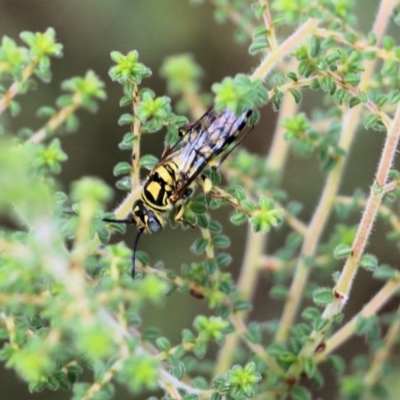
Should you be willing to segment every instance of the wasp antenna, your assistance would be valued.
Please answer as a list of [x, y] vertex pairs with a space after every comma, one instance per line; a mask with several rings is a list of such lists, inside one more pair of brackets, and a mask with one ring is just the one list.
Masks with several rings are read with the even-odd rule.
[[139, 241], [139, 239], [144, 230], [143, 228], [137, 231], [137, 234], [134, 241], [133, 246], [132, 262], [132, 266], [131, 275], [134, 280], [135, 277], [135, 262], [137, 246]]
[[131, 224], [135, 224], [135, 223], [134, 219], [118, 219], [102, 218], [102, 221], [112, 223], [116, 223]]

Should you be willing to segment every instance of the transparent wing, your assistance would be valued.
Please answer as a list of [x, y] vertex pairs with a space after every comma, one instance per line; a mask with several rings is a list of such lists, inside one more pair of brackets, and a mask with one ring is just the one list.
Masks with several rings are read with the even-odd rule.
[[179, 146], [175, 146], [168, 154], [168, 159], [176, 163], [178, 167], [178, 177], [171, 197], [178, 200], [184, 193], [186, 189], [199, 175], [211, 160], [225, 151], [230, 144], [236, 141], [244, 129], [252, 110], [246, 110], [238, 117], [228, 109], [218, 113], [214, 109], [210, 109], [207, 113], [200, 118], [183, 136], [179, 142]]

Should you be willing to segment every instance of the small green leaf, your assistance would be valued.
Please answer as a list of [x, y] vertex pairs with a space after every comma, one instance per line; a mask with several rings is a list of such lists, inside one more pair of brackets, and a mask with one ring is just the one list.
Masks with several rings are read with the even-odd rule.
[[312, 57], [316, 57], [320, 54], [321, 46], [321, 40], [317, 37], [316, 36], [312, 36], [310, 46], [310, 56]]
[[270, 296], [271, 298], [284, 300], [288, 297], [289, 293], [289, 291], [287, 287], [282, 285], [276, 285], [270, 289]]
[[194, 253], [199, 254], [203, 253], [205, 250], [207, 246], [207, 240], [202, 238], [198, 238], [193, 244], [191, 247], [191, 249]]
[[225, 248], [229, 247], [231, 243], [229, 237], [225, 235], [219, 235], [212, 238], [212, 242], [215, 248]]
[[349, 100], [349, 107], [351, 108], [361, 103], [361, 101], [359, 97], [354, 97]]
[[210, 220], [209, 226], [209, 230], [214, 233], [218, 233], [222, 232], [222, 225], [217, 221], [213, 221], [215, 220], [211, 221]]
[[152, 169], [156, 166], [158, 162], [158, 158], [152, 155], [145, 155], [140, 158], [140, 166], [147, 169]]
[[255, 209], [256, 208], [254, 204], [254, 203], [249, 200], [246, 199], [241, 201], [241, 206], [245, 212], [250, 213], [252, 213]]
[[118, 124], [122, 126], [123, 125], [133, 124], [134, 118], [132, 114], [126, 114], [128, 113], [121, 115], [118, 121]]
[[228, 266], [232, 261], [232, 256], [226, 253], [219, 253], [216, 258], [216, 262], [218, 267], [221, 268]]
[[245, 300], [238, 300], [234, 302], [233, 307], [235, 311], [247, 311], [252, 309], [252, 304], [249, 302]]
[[254, 40], [253, 41], [249, 48], [249, 52], [252, 56], [253, 55], [261, 51], [263, 51], [269, 47], [269, 43], [267, 42], [266, 38], [261, 38], [261, 37]]
[[287, 77], [295, 82], [299, 81], [298, 80], [298, 77], [297, 77], [296, 73], [292, 72], [288, 72], [286, 75]]
[[320, 318], [321, 314], [320, 310], [314, 307], [308, 307], [302, 312], [301, 316], [305, 319], [312, 322], [318, 318]]
[[312, 378], [314, 375], [317, 369], [316, 368], [316, 364], [314, 360], [310, 358], [306, 358], [303, 362], [303, 367], [304, 371], [308, 377], [308, 378]]
[[349, 246], [345, 244], [339, 244], [334, 250], [333, 254], [336, 259], [342, 259], [351, 256], [352, 252], [352, 248]]
[[124, 174], [131, 173], [132, 169], [132, 165], [127, 162], [120, 162], [114, 167], [113, 172], [114, 176], [116, 176]]
[[293, 89], [291, 90], [290, 91], [290, 92], [293, 96], [295, 100], [296, 104], [299, 104], [301, 100], [301, 95], [299, 91], [294, 89]]
[[378, 261], [377, 257], [371, 254], [365, 254], [361, 257], [360, 262], [360, 266], [367, 270], [372, 271], [376, 270], [378, 267]]
[[319, 306], [325, 306], [333, 302], [334, 298], [333, 294], [332, 289], [328, 288], [319, 288], [313, 291], [313, 299], [315, 304]]
[[291, 391], [291, 398], [294, 400], [311, 400], [312, 398], [310, 392], [305, 388], [301, 386], [295, 386]]
[[283, 363], [287, 365], [293, 364], [297, 359], [297, 355], [292, 352], [286, 351], [284, 351], [278, 355], [277, 359], [282, 363]]
[[374, 125], [379, 119], [379, 117], [375, 114], [371, 114], [366, 117], [364, 124], [365, 128], [367, 128], [367, 129]]
[[363, 316], [359, 316], [357, 319], [356, 328], [356, 333], [362, 335], [364, 335], [369, 332], [370, 328], [371, 330], [375, 324], [375, 319], [373, 318], [367, 318]]
[[336, 91], [335, 96], [334, 98], [336, 102], [340, 105], [342, 104], [347, 92], [343, 89], [340, 89]]
[[167, 338], [163, 337], [158, 337], [156, 340], [156, 344], [159, 349], [163, 351], [166, 351], [170, 350], [171, 346], [171, 344], [169, 340]]
[[313, 79], [310, 86], [311, 90], [316, 90], [320, 89], [320, 83], [318, 79]]
[[196, 214], [204, 214], [207, 210], [206, 206], [203, 202], [195, 201], [190, 204], [190, 209]]
[[379, 280], [383, 280], [385, 281], [394, 279], [398, 279], [399, 275], [398, 270], [394, 269], [388, 265], [382, 264], [379, 268], [374, 271], [373, 276], [375, 278]]
[[332, 367], [336, 374], [341, 375], [345, 372], [346, 368], [346, 364], [342, 357], [335, 355], [333, 355], [328, 358], [328, 362], [332, 365]]
[[248, 327], [247, 331], [245, 335], [247, 339], [253, 343], [257, 344], [261, 342], [261, 338], [262, 330], [261, 325], [257, 323], [250, 323]]
[[238, 212], [231, 216], [230, 219], [231, 223], [235, 225], [241, 225], [247, 222], [247, 216], [246, 214], [242, 212]]

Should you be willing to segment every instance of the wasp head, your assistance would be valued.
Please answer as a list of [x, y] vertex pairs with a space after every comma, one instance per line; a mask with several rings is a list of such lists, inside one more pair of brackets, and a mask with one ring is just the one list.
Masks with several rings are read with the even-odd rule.
[[138, 230], [143, 230], [147, 233], [156, 233], [161, 231], [163, 223], [163, 219], [160, 214], [151, 210], [144, 204], [143, 200], [139, 199], [134, 203], [133, 208], [133, 217], [137, 226]]

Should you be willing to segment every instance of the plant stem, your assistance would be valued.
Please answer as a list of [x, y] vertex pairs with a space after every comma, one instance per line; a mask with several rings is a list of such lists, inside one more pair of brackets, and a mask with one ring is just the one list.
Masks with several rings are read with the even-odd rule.
[[141, 127], [141, 123], [139, 119], [136, 115], [136, 111], [140, 103], [140, 97], [138, 93], [138, 89], [135, 84], [132, 95], [133, 100], [132, 107], [133, 119], [132, 132], [134, 137], [132, 151], [132, 162], [131, 181], [131, 185], [132, 191], [140, 187], [140, 181], [139, 177], [140, 167], [140, 159]]
[[[263, 235], [258, 234], [253, 231], [250, 225], [248, 229], [244, 256], [240, 275], [238, 283], [238, 292], [243, 299], [249, 300], [254, 292], [258, 274], [258, 268], [261, 262], [261, 256], [263, 252], [264, 244], [264, 239]], [[233, 357], [239, 341], [239, 332], [235, 332], [227, 336], [223, 346], [222, 346], [218, 355], [217, 362], [214, 371], [214, 375], [223, 374], [230, 368]], [[244, 320], [247, 314], [248, 313], [240, 312], [234, 318]]]
[[[280, 174], [282, 169], [286, 162], [289, 148], [289, 142], [284, 137], [286, 130], [282, 125], [283, 121], [288, 117], [296, 114], [299, 108], [293, 97], [289, 92], [287, 95], [283, 97], [281, 104], [280, 111], [277, 119], [275, 132], [273, 136], [272, 141], [266, 162], [267, 169], [278, 172]], [[287, 68], [288, 71], [294, 71], [298, 63], [296, 59], [292, 59]]]
[[359, 261], [366, 245], [384, 193], [383, 188], [385, 184], [397, 150], [397, 146], [400, 138], [400, 104], [399, 104], [390, 130], [387, 137], [376, 175], [375, 183], [371, 188], [370, 195], [352, 247], [352, 254], [348, 259], [336, 285], [335, 291], [340, 295], [348, 296], [353, 281], [358, 268]]
[[0, 100], [0, 116], [4, 110], [8, 107], [13, 98], [18, 94], [21, 84], [25, 84], [33, 73], [36, 66], [39, 60], [35, 57], [35, 58], [31, 59], [30, 63], [23, 69], [22, 73], [22, 77], [21, 81], [17, 81], [13, 83], [7, 91]]
[[53, 116], [50, 119], [42, 128], [35, 132], [35, 134], [26, 141], [29, 143], [33, 143], [38, 144], [45, 140], [48, 135], [48, 132], [54, 132], [66, 121], [69, 116], [73, 114], [76, 110], [82, 103], [82, 99], [79, 93], [75, 93], [72, 98], [72, 104], [63, 108], [59, 109], [57, 113]]
[[355, 333], [357, 326], [357, 322], [360, 317], [369, 318], [377, 313], [398, 290], [400, 287], [400, 278], [394, 280], [388, 281], [372, 299], [363, 307], [362, 311], [358, 313], [347, 323], [324, 343], [324, 351], [316, 356], [316, 361], [319, 362], [326, 359], [328, 355], [332, 353], [336, 349], [351, 337]]
[[319, 22], [318, 20], [310, 18], [278, 47], [268, 55], [256, 69], [251, 76], [252, 79], [262, 79], [264, 80], [274, 67], [287, 55], [295, 48], [301, 44], [307, 36], [311, 34], [318, 24]]
[[384, 368], [387, 361], [393, 354], [393, 348], [398, 340], [399, 336], [400, 328], [400, 307], [396, 313], [395, 320], [391, 325], [385, 337], [383, 346], [376, 352], [369, 369], [364, 377], [364, 383], [368, 388], [372, 388], [378, 381], [382, 376], [384, 372]]
[[269, 4], [267, 0], [259, 0], [260, 6], [261, 4], [264, 8], [263, 17], [264, 24], [267, 30], [267, 34], [266, 34], [269, 45], [271, 51], [275, 51], [277, 47], [277, 42], [275, 34], [275, 30], [273, 24], [272, 18], [270, 12]]
[[[393, 231], [400, 232], [400, 219], [393, 210], [385, 205], [381, 204], [379, 207], [379, 215], [385, 219], [392, 227]], [[355, 200], [352, 198], [344, 196], [338, 196], [335, 202], [348, 205], [354, 204]], [[356, 202], [361, 208], [361, 206], [365, 207], [367, 203], [365, 199], [361, 199]], [[385, 185], [385, 189], [386, 187], [389, 185]]]
[[133, 205], [134, 203], [140, 196], [142, 187], [138, 187], [127, 195], [127, 196], [123, 201], [114, 211], [115, 217], [116, 215], [116, 219], [124, 219], [132, 210]]
[[[321, 235], [329, 218], [339, 186], [346, 162], [343, 158], [339, 160], [334, 168], [329, 174], [318, 205], [309, 227], [308, 234], [305, 238], [301, 252], [302, 256], [299, 260], [282, 316], [276, 336], [276, 341], [285, 341], [288, 335], [289, 329], [292, 325], [300, 304], [305, 285], [308, 279], [310, 269], [306, 262], [306, 260], [314, 256]], [[355, 135], [361, 111], [361, 107], [357, 106], [348, 110], [343, 117], [342, 129], [338, 145], [343, 150], [348, 153]], [[391, 8], [389, 10], [387, 6], [387, 0], [382, 0], [377, 18], [374, 24], [374, 31], [379, 42], [385, 29], [382, 25], [385, 20], [385, 28], [389, 20]], [[362, 91], [369, 83], [372, 76], [374, 65], [374, 61], [369, 61], [365, 63], [365, 70], [361, 77], [360, 88]], [[315, 344], [313, 340], [309, 343]]]
[[[267, 240], [267, 235], [255, 233], [249, 225], [247, 235], [245, 251], [238, 283], [238, 291], [242, 298], [250, 301], [255, 293], [258, 278], [263, 255], [263, 250], [266, 246]], [[284, 130], [281, 126], [281, 122], [289, 115], [293, 115], [297, 109], [297, 105], [294, 101], [293, 97], [289, 95], [283, 97], [277, 123], [273, 137], [273, 141], [266, 159], [266, 164], [267, 168], [281, 173], [287, 158], [288, 145], [283, 136]], [[224, 373], [231, 365], [235, 349], [237, 348], [240, 336], [235, 332], [227, 336], [226, 340], [219, 353], [217, 363], [215, 369], [216, 374]], [[248, 315], [248, 312], [241, 312], [233, 317], [237, 321], [245, 321]], [[289, 67], [289, 69], [293, 67], [292, 63]]]

